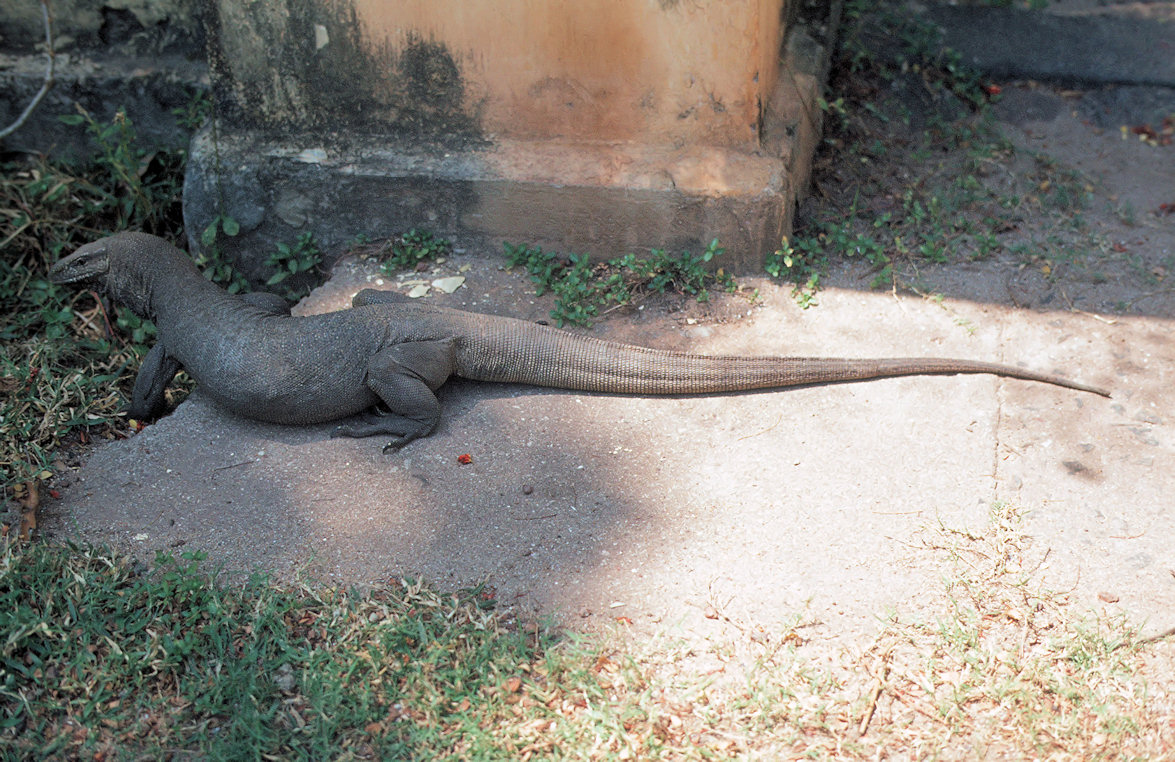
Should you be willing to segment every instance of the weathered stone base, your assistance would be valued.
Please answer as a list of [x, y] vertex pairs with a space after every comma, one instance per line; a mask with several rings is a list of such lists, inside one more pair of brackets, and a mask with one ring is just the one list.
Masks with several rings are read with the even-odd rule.
[[378, 136], [336, 135], [273, 139], [257, 132], [207, 128], [194, 139], [185, 191], [185, 219], [193, 247], [198, 249], [200, 233], [222, 212], [240, 223], [240, 236], [221, 240], [222, 251], [252, 279], [263, 280], [265, 258], [278, 242], [291, 242], [304, 232], [312, 231], [325, 253], [337, 253], [358, 234], [377, 240], [420, 227], [452, 239], [458, 246], [499, 246], [503, 241], [538, 245], [553, 251], [587, 253], [599, 258], [658, 249], [699, 252], [715, 237], [728, 251], [722, 266], [735, 271], [755, 270], [791, 229], [793, 210], [805, 187], [819, 132], [820, 114], [815, 105], [823, 77], [823, 50], [797, 28], [791, 33], [773, 100], [764, 108], [763, 145], [754, 151], [699, 145], [669, 146], [490, 139], [478, 144], [443, 148]]
[[[84, 128], [65, 124], [59, 118], [64, 115], [76, 115], [79, 105], [101, 123], [109, 123], [119, 109], [123, 109], [131, 121], [139, 146], [145, 149], [185, 147], [189, 143], [190, 129], [179, 125], [173, 111], [189, 106], [196, 94], [209, 88], [205, 64], [175, 55], [157, 56], [148, 60], [87, 54], [58, 55], [54, 86], [22, 127], [3, 140], [3, 149], [7, 151], [46, 155], [59, 160], [81, 161], [93, 156], [99, 149]], [[0, 53], [0, 127], [13, 123], [40, 88], [44, 79], [46, 63], [42, 55], [11, 55]]]

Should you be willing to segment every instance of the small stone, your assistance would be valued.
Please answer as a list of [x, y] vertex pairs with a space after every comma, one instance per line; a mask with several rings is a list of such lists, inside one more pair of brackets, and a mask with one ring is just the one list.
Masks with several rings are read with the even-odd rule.
[[275, 685], [281, 692], [291, 692], [294, 688], [296, 683], [293, 669], [291, 665], [287, 663], [282, 665], [277, 669], [273, 679]]

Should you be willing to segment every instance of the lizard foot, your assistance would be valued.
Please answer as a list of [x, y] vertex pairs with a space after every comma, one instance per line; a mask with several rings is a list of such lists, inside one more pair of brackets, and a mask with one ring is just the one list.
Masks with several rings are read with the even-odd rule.
[[383, 448], [384, 452], [401, 447], [416, 439], [431, 434], [437, 423], [437, 419], [423, 421], [392, 413], [377, 413], [370, 411], [362, 412], [357, 421], [341, 425], [332, 432], [332, 437], [364, 437], [386, 435], [395, 437]]

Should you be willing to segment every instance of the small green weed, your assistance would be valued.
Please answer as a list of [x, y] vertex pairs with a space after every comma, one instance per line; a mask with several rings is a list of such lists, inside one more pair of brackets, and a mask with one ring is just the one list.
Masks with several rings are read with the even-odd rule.
[[555, 305], [550, 316], [559, 324], [590, 325], [604, 309], [631, 303], [642, 294], [674, 292], [692, 296], [700, 302], [708, 301], [710, 287], [719, 287], [732, 293], [737, 287], [733, 278], [720, 269], [712, 273], [706, 266], [725, 251], [715, 238], [700, 255], [686, 253], [671, 255], [662, 250], [653, 250], [647, 259], [630, 254], [593, 266], [586, 255], [570, 254], [565, 256], [522, 245], [505, 244], [504, 251], [510, 267], [525, 267], [540, 296], [550, 290], [555, 296]]
[[233, 237], [239, 234], [239, 223], [230, 216], [219, 214], [212, 221], [201, 233], [202, 248], [194, 258], [197, 265], [203, 272], [207, 279], [222, 286], [230, 293], [248, 293], [251, 289], [251, 284], [226, 258], [220, 245], [221, 235]]
[[156, 230], [168, 226], [166, 221], [174, 219], [179, 206], [183, 164], [186, 157], [181, 152], [152, 151], [141, 146], [132, 123], [124, 109], [119, 109], [110, 123], [100, 123], [79, 105], [77, 114], [61, 116], [61, 121], [67, 124], [84, 127], [98, 146], [95, 164], [107, 173], [109, 193], [102, 201], [102, 206], [117, 210], [117, 223], [112, 229]]
[[823, 112], [831, 117], [835, 117], [841, 129], [846, 127], [849, 119], [849, 115], [846, 109], [843, 96], [831, 101], [821, 97], [817, 99], [817, 105]]
[[[306, 276], [311, 275], [318, 271], [322, 261], [321, 253], [311, 232], [301, 234], [293, 245], [279, 243], [267, 259], [267, 265], [275, 270], [266, 282], [266, 286], [276, 286], [284, 284], [282, 295], [288, 301], [297, 301], [309, 293], [311, 286]], [[291, 278], [296, 285], [290, 286]]]
[[376, 256], [382, 259], [381, 270], [387, 275], [392, 275], [401, 270], [414, 268], [422, 262], [438, 260], [449, 255], [453, 248], [452, 242], [445, 238], [436, 236], [432, 231], [412, 229], [393, 238], [378, 251]]
[[1115, 205], [1113, 212], [1123, 224], [1133, 228], [1138, 225], [1138, 220], [1137, 213], [1134, 206], [1128, 199]]
[[194, 93], [184, 106], [173, 109], [171, 113], [176, 119], [178, 125], [190, 131], [195, 131], [205, 124], [214, 112], [214, 106], [212, 98], [208, 91], [201, 90]]
[[827, 268], [828, 258], [825, 248], [819, 237], [807, 237], [797, 239], [794, 244], [784, 236], [781, 248], [768, 255], [765, 262], [765, 269], [772, 277], [790, 281], [794, 284], [792, 295], [801, 307], [805, 309], [816, 304], [815, 298], [820, 286], [821, 273]]

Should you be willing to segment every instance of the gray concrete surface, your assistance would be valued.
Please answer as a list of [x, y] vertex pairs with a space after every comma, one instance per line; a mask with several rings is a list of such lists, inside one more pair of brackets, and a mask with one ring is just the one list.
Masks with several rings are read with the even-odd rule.
[[[328, 426], [287, 429], [225, 415], [197, 393], [170, 416], [130, 439], [99, 448], [42, 518], [51, 534], [110, 542], [148, 557], [157, 550], [201, 550], [230, 569], [255, 568], [342, 583], [374, 582], [400, 574], [421, 575], [444, 588], [489, 578], [502, 602], [527, 614], [554, 613], [575, 626], [594, 626], [619, 616], [689, 634], [721, 626], [703, 615], [708, 604], [770, 631], [782, 629], [797, 614], [816, 621], [829, 639], [865, 634], [887, 609], [916, 609], [924, 591], [938, 586], [943, 569], [913, 540], [925, 525], [982, 526], [993, 501], [1013, 501], [1030, 512], [1030, 532], [1047, 556], [1048, 582], [1095, 607], [1107, 591], [1119, 600], [1113, 607], [1158, 631], [1175, 625], [1175, 551], [1172, 421], [1175, 411], [1167, 380], [1175, 364], [1165, 320], [1025, 309], [964, 299], [935, 302], [841, 287], [825, 291], [819, 309], [801, 311], [782, 289], [755, 280], [764, 304], [725, 303], [727, 322], [709, 324], [645, 309], [634, 322], [615, 320], [597, 331], [601, 335], [708, 352], [874, 355], [934, 354], [996, 359], [1064, 372], [1115, 389], [1113, 401], [1031, 383], [982, 377], [915, 378], [710, 398], [632, 398], [455, 382], [443, 389], [444, 419], [434, 436], [384, 456], [378, 440], [330, 439]], [[485, 259], [461, 257], [445, 266], [474, 265], [452, 302], [541, 318], [520, 276], [498, 271]], [[338, 308], [371, 277], [361, 268], [344, 267], [301, 308], [312, 311]], [[1007, 274], [995, 265], [967, 268], [965, 291], [1001, 282]], [[840, 283], [857, 286], [868, 274], [845, 272]]]

